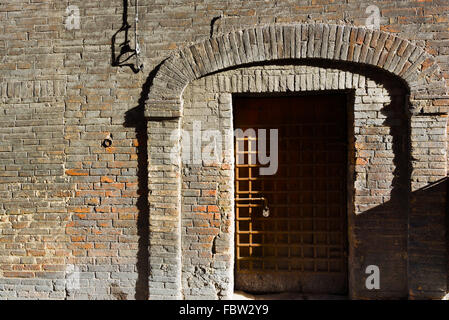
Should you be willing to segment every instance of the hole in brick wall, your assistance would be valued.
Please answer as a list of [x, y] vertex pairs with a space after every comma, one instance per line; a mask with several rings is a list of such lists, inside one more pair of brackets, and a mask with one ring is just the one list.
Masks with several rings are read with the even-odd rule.
[[112, 140], [110, 139], [104, 139], [102, 143], [102, 146], [105, 148], [107, 148], [112, 146]]

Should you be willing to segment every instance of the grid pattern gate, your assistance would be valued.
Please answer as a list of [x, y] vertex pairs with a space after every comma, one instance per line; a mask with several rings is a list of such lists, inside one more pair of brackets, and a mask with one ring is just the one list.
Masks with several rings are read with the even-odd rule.
[[[234, 97], [235, 127], [243, 130], [254, 129], [255, 135], [237, 136], [235, 140], [236, 163], [235, 168], [236, 248], [236, 272], [240, 274], [251, 273], [258, 274], [262, 273], [333, 274], [337, 275], [345, 274], [347, 266], [346, 249], [346, 196], [347, 152], [345, 98], [340, 95], [335, 96], [317, 96], [262, 98]], [[270, 137], [269, 129], [278, 129], [278, 171], [273, 175], [260, 175], [260, 168], [264, 166], [259, 162], [258, 129], [267, 129], [266, 137]], [[274, 141], [267, 138], [267, 151]], [[267, 205], [269, 216], [263, 209]]]

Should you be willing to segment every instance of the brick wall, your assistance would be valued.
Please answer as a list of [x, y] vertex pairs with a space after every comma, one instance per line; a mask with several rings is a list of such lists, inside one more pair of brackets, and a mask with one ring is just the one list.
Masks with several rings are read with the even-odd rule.
[[[128, 299], [148, 297], [148, 278], [163, 276], [156, 272], [149, 274], [153, 250], [157, 250], [156, 240], [149, 240], [148, 227], [152, 222], [148, 215], [148, 182], [157, 185], [158, 170], [147, 172], [147, 132], [155, 129], [143, 120], [143, 102], [147, 96], [154, 69], [177, 49], [210, 38], [212, 18], [223, 16], [212, 25], [214, 34], [262, 24], [308, 22], [320, 22], [364, 26], [368, 14], [364, 12], [368, 5], [377, 5], [381, 13], [381, 29], [407, 40], [435, 57], [445, 78], [449, 80], [449, 4], [447, 0], [421, 1], [288, 1], [180, 1], [140, 0], [140, 38], [145, 71], [136, 74], [128, 67], [114, 67], [111, 58], [113, 50], [116, 55], [124, 38], [123, 21], [124, 1], [77, 1], [5, 0], [0, 5], [0, 289], [0, 298], [85, 298]], [[64, 25], [67, 5], [78, 5], [82, 22], [79, 29], [67, 30]], [[80, 289], [74, 290], [67, 288], [68, 265], [78, 266], [81, 275]], [[440, 134], [441, 119], [433, 115], [434, 128], [427, 128], [418, 121], [411, 124], [418, 128], [424, 128], [425, 139], [432, 139], [432, 130]], [[422, 171], [416, 189], [431, 183], [426, 174], [439, 168], [426, 167]], [[442, 149], [440, 145], [418, 140], [424, 149]], [[114, 143], [106, 149], [101, 143], [110, 135]], [[133, 21], [133, 7], [129, 4], [128, 23]], [[425, 151], [429, 161], [440, 154]], [[165, 240], [180, 241], [168, 233]], [[443, 107], [449, 100], [438, 99]], [[422, 221], [421, 213], [416, 213], [417, 221]], [[157, 287], [151, 291], [158, 297]], [[370, 140], [368, 131], [363, 139]], [[149, 251], [148, 241], [154, 241]]]

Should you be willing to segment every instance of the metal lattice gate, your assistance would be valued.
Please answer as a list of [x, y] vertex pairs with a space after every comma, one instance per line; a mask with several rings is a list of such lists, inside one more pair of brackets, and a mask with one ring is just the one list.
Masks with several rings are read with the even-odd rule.
[[[234, 97], [234, 126], [243, 130], [255, 129], [256, 136], [242, 136], [235, 139], [235, 157], [242, 156], [244, 161], [236, 161], [235, 172], [235, 289], [252, 292], [275, 292], [288, 291], [343, 294], [347, 291], [347, 265], [346, 186], [347, 164], [346, 97], [341, 94], [285, 97]], [[259, 171], [261, 165], [258, 159], [257, 141], [259, 128], [268, 129], [278, 129], [278, 171], [273, 175], [261, 175]], [[255, 156], [255, 161], [248, 161], [251, 156]], [[244, 148], [238, 147], [237, 143], [243, 143]]]

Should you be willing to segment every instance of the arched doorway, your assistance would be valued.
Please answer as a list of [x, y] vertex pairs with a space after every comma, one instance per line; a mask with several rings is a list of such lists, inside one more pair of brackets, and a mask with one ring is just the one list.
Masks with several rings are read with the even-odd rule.
[[[348, 61], [355, 69], [370, 65], [381, 73], [387, 71], [395, 75], [399, 83], [403, 83], [411, 93], [409, 99], [404, 101], [404, 114], [410, 113], [409, 130], [406, 136], [411, 145], [412, 169], [408, 181], [413, 203], [413, 191], [446, 176], [446, 148], [443, 156], [433, 160], [442, 163], [436, 170], [420, 170], [427, 165], [434, 144], [418, 143], [424, 137], [437, 143], [445, 144], [446, 107], [437, 102], [446, 89], [437, 65], [431, 56], [407, 41], [386, 33], [340, 25], [276, 25], [239, 31], [215, 37], [179, 51], [163, 63], [154, 79], [147, 102], [146, 115], [148, 119], [149, 146], [150, 254], [151, 282], [160, 283], [164, 290], [150, 290], [150, 297], [167, 297], [188, 298], [203, 295], [218, 298], [229, 296], [233, 288], [232, 282], [233, 242], [229, 236], [233, 231], [233, 192], [229, 188], [232, 167], [225, 163], [220, 168], [224, 178], [216, 186], [210, 181], [197, 181], [185, 187], [183, 177], [194, 175], [212, 178], [214, 169], [206, 168], [211, 174], [206, 173], [201, 166], [183, 173], [181, 153], [176, 158], [159, 150], [180, 150], [181, 134], [173, 135], [173, 130], [182, 128], [182, 123], [188, 121], [186, 114], [190, 109], [185, 94], [191, 95], [190, 105], [199, 102], [211, 103], [207, 112], [230, 112], [233, 92], [270, 91], [280, 92], [310, 90], [342, 89], [357, 90], [362, 78], [367, 79], [366, 75], [339, 69]], [[413, 207], [403, 208], [408, 216], [406, 242], [407, 252], [413, 252], [400, 267], [407, 273], [401, 281], [410, 295], [415, 295], [425, 277], [415, 275], [420, 262], [430, 255], [436, 259], [445, 259], [437, 253], [426, 252], [419, 240], [426, 237], [415, 232], [416, 222], [422, 221], [426, 208], [419, 206]], [[318, 59], [332, 65], [312, 73], [305, 71], [303, 78], [297, 72], [284, 77], [280, 74], [246, 73], [253, 65], [271, 62], [294, 63], [311, 59]], [[349, 259], [349, 266], [357, 272], [350, 273], [349, 291], [353, 290], [351, 297], [358, 297], [370, 293], [357, 294], [363, 291], [363, 271], [367, 262], [363, 253], [359, 252]], [[370, 193], [379, 189], [367, 184], [368, 195], [354, 193], [354, 207], [367, 208], [374, 197], [386, 204], [389, 195]], [[374, 83], [365, 84], [367, 101], [386, 96]], [[186, 218], [185, 213], [194, 214], [199, 212], [210, 220], [206, 226], [195, 226], [195, 220]], [[201, 82], [211, 95], [202, 95], [188, 90], [188, 85], [196, 81]], [[220, 72], [231, 72], [238, 67], [245, 69], [240, 76], [220, 77]], [[211, 270], [216, 276], [210, 289], [201, 288], [199, 279], [210, 281]], [[357, 156], [354, 170], [368, 159], [375, 159], [368, 154]], [[356, 248], [363, 247], [354, 236], [354, 231], [349, 228], [349, 239]], [[196, 246], [183, 247], [185, 238], [199, 239]], [[198, 114], [189, 114], [193, 117], [209, 117], [197, 109]], [[382, 111], [378, 111], [374, 120], [383, 121]], [[387, 149], [391, 148], [389, 138], [382, 142]], [[358, 114], [370, 118], [369, 109]], [[210, 196], [224, 190], [223, 197]], [[384, 291], [393, 296], [396, 289]], [[367, 103], [380, 104], [389, 103], [372, 101]], [[207, 101], [194, 101], [207, 96]], [[279, 81], [272, 81], [270, 77], [279, 77]], [[389, 252], [377, 254], [385, 258]], [[364, 185], [356, 184], [356, 188], [363, 189]], [[327, 72], [331, 68], [339, 72]], [[443, 282], [441, 274], [436, 277]], [[430, 139], [430, 128], [434, 129]], [[377, 172], [379, 178], [383, 172]]]

